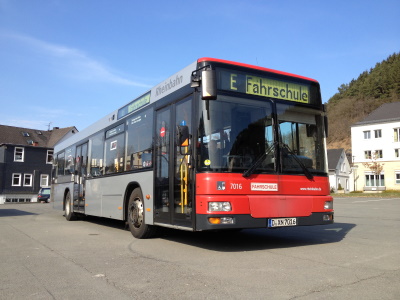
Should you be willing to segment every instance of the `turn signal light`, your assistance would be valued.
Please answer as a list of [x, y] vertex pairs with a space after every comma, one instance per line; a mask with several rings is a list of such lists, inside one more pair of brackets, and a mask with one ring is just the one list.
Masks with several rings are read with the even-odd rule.
[[221, 219], [219, 218], [210, 218], [208, 219], [211, 224], [221, 224]]
[[215, 225], [220, 224], [234, 224], [234, 218], [230, 217], [210, 217], [208, 219], [210, 223]]

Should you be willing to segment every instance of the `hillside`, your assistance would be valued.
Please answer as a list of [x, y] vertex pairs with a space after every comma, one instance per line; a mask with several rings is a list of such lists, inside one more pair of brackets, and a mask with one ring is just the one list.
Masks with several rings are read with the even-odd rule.
[[329, 99], [327, 103], [327, 107], [329, 124], [329, 135], [327, 141], [328, 149], [339, 148], [344, 148], [347, 152], [351, 152], [351, 139], [350, 126], [366, 117], [370, 113], [384, 103], [396, 102], [400, 101], [400, 53], [395, 53], [380, 63], [377, 63], [374, 68], [360, 74], [358, 78], [347, 84], [343, 84], [338, 88], [339, 92]]

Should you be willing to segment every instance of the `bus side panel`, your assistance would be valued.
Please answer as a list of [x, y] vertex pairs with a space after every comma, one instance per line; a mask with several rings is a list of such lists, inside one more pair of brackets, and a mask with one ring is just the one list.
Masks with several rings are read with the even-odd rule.
[[70, 182], [66, 183], [52, 184], [52, 190], [51, 195], [53, 203], [53, 208], [56, 209], [60, 210], [64, 210], [64, 197], [66, 190], [70, 190], [71, 192], [71, 197], [73, 193], [73, 182]]
[[[127, 174], [91, 179], [86, 181], [85, 210], [85, 214], [90, 215], [122, 220], [124, 219], [124, 200], [126, 189], [130, 183], [137, 182], [141, 188], [144, 200], [145, 219], [147, 224], [153, 224], [153, 171], [145, 172]], [[150, 195], [150, 199], [146, 199], [146, 195]]]
[[108, 179], [104, 178], [96, 178], [94, 179], [86, 180], [85, 195], [85, 214], [95, 216], [102, 216], [101, 203], [101, 198], [102, 200], [101, 194], [102, 194], [101, 190], [101, 186], [103, 182], [106, 183]]

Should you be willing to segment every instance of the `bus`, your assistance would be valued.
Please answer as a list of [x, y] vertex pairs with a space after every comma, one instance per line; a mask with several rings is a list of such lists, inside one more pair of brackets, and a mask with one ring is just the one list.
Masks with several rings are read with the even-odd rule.
[[328, 176], [326, 148], [327, 120], [325, 107], [321, 99], [319, 83], [314, 79], [262, 67], [213, 58], [201, 58], [140, 96], [55, 146], [52, 192], [55, 209], [64, 210], [66, 219], [70, 221], [85, 215], [124, 220], [135, 238], [148, 238], [154, 235], [161, 226], [190, 231], [223, 230], [238, 230], [250, 228], [275, 228], [296, 226], [333, 224], [334, 220], [333, 199], [330, 195]]

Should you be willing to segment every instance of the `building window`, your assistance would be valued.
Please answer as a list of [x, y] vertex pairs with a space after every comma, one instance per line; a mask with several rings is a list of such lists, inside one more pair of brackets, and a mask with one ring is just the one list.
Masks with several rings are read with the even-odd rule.
[[376, 159], [381, 158], [383, 158], [383, 151], [381, 150], [376, 150], [374, 154]]
[[395, 149], [395, 157], [398, 158], [400, 157], [400, 149]]
[[382, 137], [382, 133], [381, 129], [377, 129], [379, 130], [374, 130], [375, 139], [376, 138], [381, 138]]
[[394, 142], [400, 142], [400, 128], [394, 128]]
[[370, 139], [371, 137], [371, 132], [369, 131], [365, 131], [363, 132], [364, 134], [364, 139]]
[[24, 148], [22, 147], [15, 147], [14, 156], [14, 161], [21, 162], [25, 161], [24, 160]]
[[32, 174], [24, 174], [24, 179], [23, 186], [32, 186]]
[[384, 179], [384, 174], [365, 174], [365, 186], [368, 187], [381, 187], [385, 186]]
[[21, 186], [21, 174], [15, 173], [13, 174], [12, 175], [12, 186]]
[[371, 151], [372, 150], [366, 150], [368, 151], [364, 151], [364, 158], [367, 159], [371, 159], [372, 156]]
[[49, 186], [49, 175], [43, 174], [42, 173], [40, 180], [40, 186], [43, 187]]
[[53, 155], [54, 151], [52, 150], [47, 150], [47, 155], [46, 162], [47, 164], [51, 164], [53, 161]]
[[396, 184], [400, 184], [400, 171], [395, 171], [395, 182]]

